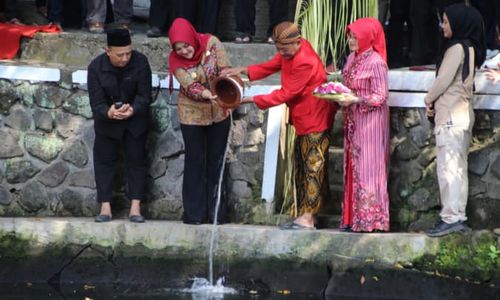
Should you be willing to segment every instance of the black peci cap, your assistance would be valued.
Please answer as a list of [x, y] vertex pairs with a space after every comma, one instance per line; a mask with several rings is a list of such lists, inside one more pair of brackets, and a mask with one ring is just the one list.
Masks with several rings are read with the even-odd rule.
[[131, 45], [131, 39], [129, 31], [127, 29], [117, 28], [115, 29], [111, 29], [107, 31], [107, 45], [110, 46], [120, 47], [125, 46]]

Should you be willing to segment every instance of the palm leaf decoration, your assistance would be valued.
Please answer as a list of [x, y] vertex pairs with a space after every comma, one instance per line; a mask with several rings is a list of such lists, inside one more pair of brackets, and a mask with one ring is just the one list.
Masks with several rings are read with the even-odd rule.
[[[347, 25], [360, 18], [367, 17], [377, 17], [378, 13], [378, 4], [377, 0], [341, 0], [335, 2], [337, 3], [333, 9], [334, 12], [329, 21], [333, 26], [334, 39], [333, 47], [329, 48], [332, 59], [332, 63], [336, 71], [339, 66], [339, 62], [346, 56], [348, 48], [347, 47], [347, 41], [345, 31]], [[311, 0], [315, 2], [317, 1]]]

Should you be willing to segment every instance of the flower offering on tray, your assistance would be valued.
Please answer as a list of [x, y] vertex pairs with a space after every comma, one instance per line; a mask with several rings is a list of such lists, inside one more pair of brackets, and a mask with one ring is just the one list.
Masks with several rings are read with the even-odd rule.
[[344, 86], [341, 82], [334, 81], [330, 81], [319, 86], [313, 91], [314, 96], [324, 99], [336, 101], [342, 100], [343, 99], [345, 94], [349, 94], [351, 91], [348, 87]]

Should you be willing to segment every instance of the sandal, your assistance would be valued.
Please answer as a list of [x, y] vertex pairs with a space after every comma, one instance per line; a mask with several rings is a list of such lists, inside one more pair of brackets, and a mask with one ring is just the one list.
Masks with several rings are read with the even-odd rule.
[[310, 226], [305, 226], [294, 222], [293, 220], [292, 222], [286, 223], [279, 226], [280, 229], [283, 230], [315, 230], [316, 228], [315, 226], [309, 227]]
[[244, 43], [251, 43], [252, 41], [252, 37], [250, 36], [245, 36], [243, 37], [241, 42]]
[[44, 17], [47, 17], [48, 16], [48, 12], [47, 7], [46, 5], [41, 5], [43, 6], [38, 6], [37, 8], [37, 12]]
[[88, 27], [89, 32], [94, 33], [104, 33], [104, 24], [99, 22], [95, 22], [97, 23], [90, 23]]
[[342, 232], [353, 232], [352, 228], [349, 226], [345, 226], [347, 227], [343, 227], [339, 228], [339, 231]]
[[132, 34], [131, 24], [129, 23], [119, 23], [117, 27], [121, 29], [125, 29], [129, 31], [130, 34]]
[[12, 19], [7, 22], [14, 25], [24, 25], [20, 20], [16, 18], [12, 18]]

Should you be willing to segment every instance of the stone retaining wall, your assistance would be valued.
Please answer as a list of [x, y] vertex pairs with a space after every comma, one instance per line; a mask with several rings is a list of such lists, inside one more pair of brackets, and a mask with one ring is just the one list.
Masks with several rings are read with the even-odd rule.
[[[391, 108], [391, 163], [389, 185], [391, 204], [391, 215], [394, 221], [407, 226], [410, 231], [428, 228], [437, 218], [439, 202], [439, 193], [436, 175], [435, 149], [435, 140], [429, 123], [426, 119], [424, 109], [413, 109]], [[474, 127], [469, 159], [469, 198], [467, 208], [467, 214], [471, 225], [475, 228], [491, 228], [500, 226], [500, 176], [499, 172], [500, 156], [498, 128], [500, 119], [500, 111], [476, 110], [476, 122]]]
[[[94, 137], [92, 116], [87, 92], [80, 87], [73, 87], [65, 82], [55, 83], [0, 80], [0, 141], [0, 216], [93, 216], [96, 211], [92, 150]], [[181, 196], [184, 150], [176, 109], [175, 95], [170, 101], [168, 91], [162, 90], [151, 106], [152, 129], [148, 142], [148, 158], [147, 199], [144, 212], [148, 218], [179, 219], [182, 207]], [[252, 210], [242, 208], [249, 206], [258, 189], [262, 177], [264, 113], [256, 109], [235, 112], [231, 142], [232, 147], [227, 166], [228, 178], [228, 193], [235, 221], [245, 221]], [[114, 200], [114, 207], [118, 215], [126, 213], [123, 188], [118, 188]], [[117, 176], [118, 185], [122, 186], [121, 176]], [[122, 165], [118, 173], [124, 173]]]
[[[63, 81], [57, 83], [0, 80], [0, 201], [0, 216], [92, 216], [96, 211], [92, 150], [94, 135], [87, 91]], [[391, 163], [389, 184], [392, 222], [398, 227], [411, 230], [422, 230], [436, 221], [439, 199], [435, 167], [434, 136], [422, 110], [391, 107]], [[181, 195], [184, 149], [176, 109], [176, 96], [170, 98], [167, 91], [162, 90], [151, 106], [152, 130], [148, 141], [149, 163], [147, 198], [144, 212], [148, 218], [179, 219], [182, 208]], [[273, 217], [266, 214], [266, 207], [259, 199], [262, 180], [266, 114], [251, 105], [234, 112], [234, 119], [231, 146], [227, 167], [227, 189], [232, 222], [270, 223]], [[474, 227], [499, 227], [500, 217], [500, 152], [498, 139], [499, 111], [477, 111], [469, 165], [470, 182], [468, 214]], [[333, 135], [333, 144], [329, 169], [332, 198], [326, 209], [326, 213], [339, 213], [342, 190], [342, 118], [338, 113]], [[123, 187], [116, 190], [115, 204], [116, 214], [125, 214], [128, 203], [123, 196]]]
[[[92, 149], [94, 135], [86, 85], [75, 84], [72, 74], [76, 70], [84, 70], [91, 58], [100, 53], [105, 37], [79, 33], [65, 33], [58, 35], [37, 34], [34, 39], [23, 42], [19, 60], [3, 62], [0, 66], [21, 65], [27, 64], [54, 67], [61, 70], [61, 75], [52, 82], [27, 80], [0, 79], [0, 196], [0, 216], [92, 216], [96, 212]], [[439, 200], [435, 167], [434, 139], [430, 125], [425, 117], [423, 108], [417, 108], [433, 74], [427, 74], [418, 89], [399, 90], [394, 86], [418, 80], [408, 71], [391, 71], [389, 75], [391, 94], [391, 162], [389, 186], [392, 229], [419, 230], [429, 227], [437, 218]], [[246, 105], [234, 113], [233, 132], [231, 136], [231, 150], [227, 165], [227, 194], [231, 221], [273, 224], [276, 220], [272, 206], [259, 200], [262, 181], [267, 113], [260, 111], [251, 105]], [[171, 97], [163, 88], [151, 105], [152, 129], [148, 144], [149, 153], [148, 194], [144, 210], [148, 218], [179, 219], [182, 210], [181, 193], [184, 150], [176, 109], [176, 96]], [[477, 110], [469, 163], [470, 182], [468, 212], [472, 226], [476, 228], [500, 227], [500, 148], [498, 143], [500, 119], [499, 90], [487, 85], [486, 80], [480, 80], [475, 86], [482, 94], [475, 98], [481, 105]], [[332, 133], [333, 143], [329, 168], [331, 197], [323, 212], [332, 215], [339, 214], [342, 195], [342, 114], [338, 113]], [[167, 39], [149, 39], [139, 34], [133, 37], [134, 45], [148, 56], [154, 73], [162, 79], [166, 78], [168, 45]], [[268, 59], [275, 51], [273, 46], [261, 44], [241, 45], [224, 43], [234, 65], [247, 65]], [[128, 202], [123, 197], [123, 188], [116, 190], [115, 215], [127, 214]], [[263, 83], [269, 85], [280, 83], [275, 76]]]

